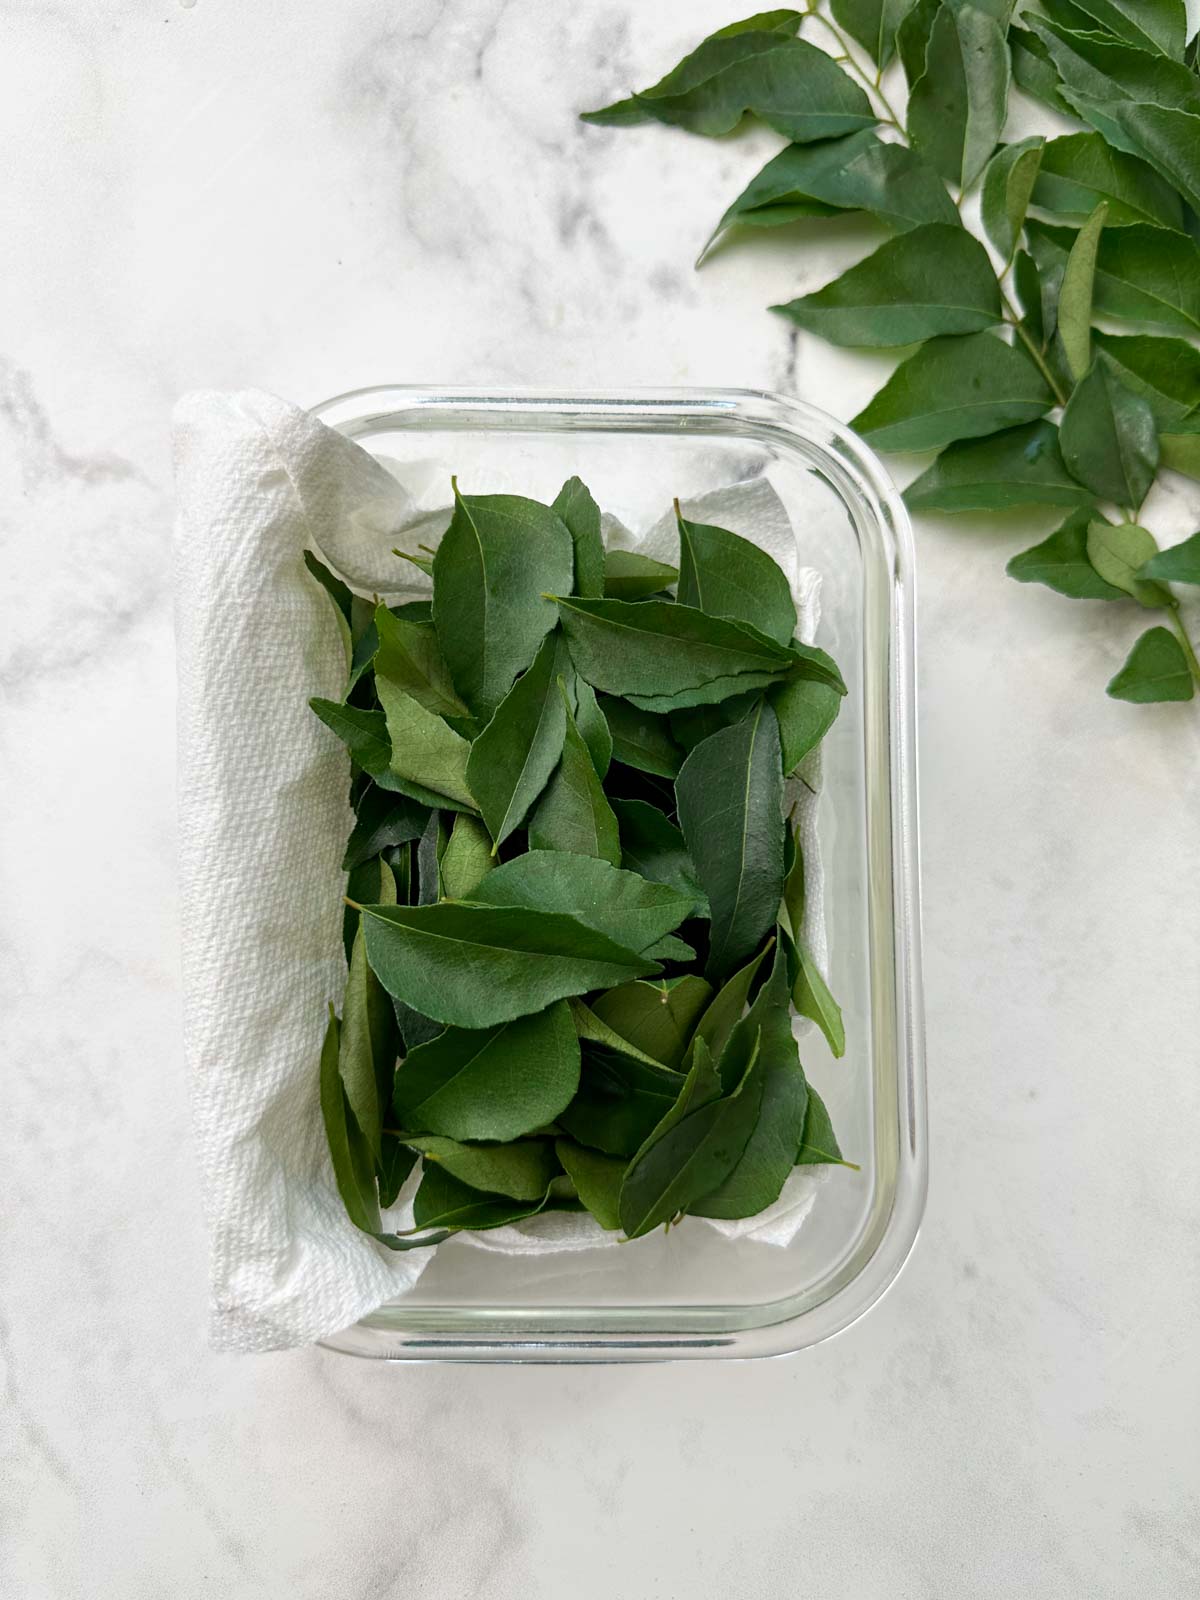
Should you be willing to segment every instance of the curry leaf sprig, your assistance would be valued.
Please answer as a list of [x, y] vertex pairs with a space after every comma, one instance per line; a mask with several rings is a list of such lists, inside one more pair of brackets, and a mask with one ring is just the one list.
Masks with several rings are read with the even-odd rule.
[[[913, 511], [956, 513], [1057, 506], [1069, 514], [1057, 531], [1008, 563], [1010, 577], [1047, 585], [1066, 597], [1126, 602], [1161, 613], [1107, 687], [1112, 697], [1138, 702], [1193, 699], [1200, 665], [1171, 584], [1200, 585], [1200, 533], [1161, 553], [1139, 512], [1160, 469], [1200, 478], [1200, 86], [1197, 39], [1189, 41], [1184, 0], [834, 0], [761, 13], [713, 33], [657, 84], [583, 118], [617, 128], [655, 121], [709, 136], [728, 134], [750, 113], [789, 140], [723, 212], [696, 265], [732, 232], [862, 212], [892, 233], [869, 256], [823, 288], [771, 309], [842, 347], [917, 346], [851, 424], [879, 450], [939, 452], [905, 492]], [[1075, 123], [1081, 131], [1003, 141], [1012, 88]], [[962, 201], [978, 187], [980, 228], [970, 231]], [[1153, 331], [1112, 332], [1109, 322]]]
[[[344, 933], [349, 970], [341, 1018], [331, 1009], [320, 1065], [320, 1099], [337, 1186], [351, 1221], [394, 1251], [434, 1244], [458, 1231], [494, 1228], [547, 1210], [588, 1210], [600, 1225], [634, 1238], [684, 1215], [751, 1217], [773, 1202], [796, 1165], [843, 1162], [826, 1109], [801, 1066], [792, 1017], [812, 1018], [838, 1057], [846, 1048], [841, 1012], [804, 941], [804, 860], [788, 808], [788, 780], [831, 727], [846, 687], [829, 655], [796, 639], [797, 613], [785, 574], [759, 547], [731, 531], [678, 518], [679, 567], [602, 546], [599, 507], [576, 478], [547, 506], [513, 495], [460, 495], [428, 568], [431, 598], [390, 606], [357, 597], [309, 551], [306, 564], [333, 602], [350, 664], [345, 698], [310, 703], [350, 752], [354, 825], [342, 864], [348, 875]], [[420, 1162], [412, 1231], [388, 1232], [381, 1216]]]

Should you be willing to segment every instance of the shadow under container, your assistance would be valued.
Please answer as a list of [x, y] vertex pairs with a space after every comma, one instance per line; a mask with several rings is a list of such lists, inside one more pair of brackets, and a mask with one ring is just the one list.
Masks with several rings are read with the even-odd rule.
[[762, 474], [789, 512], [801, 563], [822, 573], [819, 643], [835, 655], [849, 690], [824, 745], [818, 822], [831, 988], [844, 1009], [847, 1054], [835, 1062], [815, 1029], [801, 1042], [803, 1065], [827, 1104], [844, 1155], [861, 1169], [830, 1168], [810, 1214], [788, 1248], [728, 1239], [695, 1222], [616, 1248], [525, 1256], [491, 1253], [454, 1239], [441, 1246], [415, 1288], [323, 1343], [334, 1350], [384, 1360], [592, 1362], [774, 1355], [798, 1350], [832, 1336], [863, 1314], [891, 1284], [914, 1243], [924, 1204], [927, 1178], [916, 795], [913, 566], [909, 523], [902, 502], [877, 458], [854, 434], [816, 408], [782, 396], [752, 391], [685, 389], [609, 394], [381, 387], [352, 392], [315, 408], [322, 419], [382, 458], [409, 483], [436, 485], [442, 503], [452, 473], [472, 493], [517, 492], [550, 502], [565, 479], [578, 473], [602, 507], [638, 531], [657, 519], [671, 503]]

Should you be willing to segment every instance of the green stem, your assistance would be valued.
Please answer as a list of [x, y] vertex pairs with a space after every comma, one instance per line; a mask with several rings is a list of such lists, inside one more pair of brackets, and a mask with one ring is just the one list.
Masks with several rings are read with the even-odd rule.
[[853, 54], [848, 40], [834, 23], [817, 9], [818, 0], [810, 0], [808, 15], [824, 26], [837, 42], [842, 58], [857, 78], [870, 99], [873, 94], [885, 111], [878, 119], [893, 126], [902, 138], [907, 138], [904, 128], [881, 86], [878, 78], [874, 79], [860, 67]]
[[1200, 685], [1200, 662], [1181, 618], [1179, 603], [1175, 600], [1168, 612], [1172, 628], [1176, 635], [1182, 648], [1192, 676], [1196, 683]]
[[1038, 367], [1052, 391], [1059, 406], [1066, 406], [1067, 399], [1040, 349], [1029, 333], [1003, 287], [1001, 286], [1001, 298], [1005, 313], [1005, 319], [1021, 340]]

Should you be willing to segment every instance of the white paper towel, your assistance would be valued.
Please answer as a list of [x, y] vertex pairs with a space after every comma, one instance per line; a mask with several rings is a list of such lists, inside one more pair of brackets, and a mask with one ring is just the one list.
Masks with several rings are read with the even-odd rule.
[[[429, 1251], [389, 1253], [351, 1225], [333, 1182], [317, 1095], [317, 1065], [329, 999], [340, 1005], [345, 976], [341, 939], [342, 852], [350, 825], [346, 754], [306, 707], [309, 696], [341, 697], [345, 652], [328, 601], [302, 564], [305, 547], [316, 548], [355, 588], [389, 597], [413, 586], [391, 549], [435, 542], [448, 513], [422, 506], [374, 457], [298, 408], [263, 392], [189, 394], [176, 407], [175, 444], [178, 501], [176, 563], [185, 1045], [212, 1248], [211, 1340], [216, 1348], [251, 1351], [299, 1346], [334, 1332], [414, 1285], [431, 1256]], [[685, 513], [751, 534], [781, 563], [797, 599], [800, 638], [812, 641], [818, 616], [819, 576], [800, 566], [784, 508], [765, 479], [684, 501]], [[470, 1238], [480, 1248], [526, 1254], [593, 1248], [616, 1242], [585, 1215], [557, 1213]], [[790, 1243], [812, 1204], [824, 1169], [795, 1171], [776, 1205], [746, 1222], [688, 1222], [768, 1243]], [[800, 785], [796, 813], [806, 848], [808, 904], [806, 935], [820, 960], [824, 942], [814, 797]], [[608, 541], [674, 560], [678, 549], [671, 513], [640, 535], [606, 519]], [[411, 1225], [411, 1182], [388, 1216], [395, 1227]]]

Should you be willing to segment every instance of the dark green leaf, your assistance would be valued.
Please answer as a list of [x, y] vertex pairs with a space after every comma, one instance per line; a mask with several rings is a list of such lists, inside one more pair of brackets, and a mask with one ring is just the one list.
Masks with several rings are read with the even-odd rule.
[[326, 592], [333, 606], [338, 628], [346, 653], [347, 663], [353, 674], [353, 662], [352, 611], [355, 598], [348, 586], [317, 558], [312, 551], [305, 549], [304, 562], [309, 572]]
[[797, 1013], [817, 1023], [835, 1057], [841, 1057], [845, 1050], [845, 1033], [841, 1009], [831, 993], [811, 954], [802, 941], [797, 941], [796, 948], [800, 966], [792, 993], [792, 999]]
[[722, 1183], [736, 1165], [758, 1120], [763, 1095], [764, 1073], [759, 1067], [757, 1038], [744, 1073], [733, 1091], [691, 1110], [636, 1154], [626, 1174], [620, 1193], [620, 1220], [628, 1238], [639, 1237], [671, 1219]]
[[[1200, 331], [1200, 250], [1192, 239], [1166, 229], [1140, 224], [1108, 231], [1101, 237], [1096, 264], [1093, 308], [1098, 312], [1188, 332]], [[1064, 260], [1074, 238], [1072, 231], [1033, 222], [1028, 223], [1029, 236], [1040, 245], [1039, 266], [1057, 256]]]
[[356, 824], [350, 836], [342, 863], [342, 870], [349, 871], [387, 848], [420, 837], [428, 820], [429, 809], [406, 797], [391, 794], [372, 783], [365, 791], [356, 808]]
[[360, 1130], [348, 1105], [339, 1068], [339, 1024], [331, 1008], [320, 1060], [320, 1100], [324, 1124], [337, 1187], [350, 1220], [364, 1232], [377, 1232], [381, 1225], [373, 1156], [369, 1143]]
[[[1147, 105], [1128, 100], [1111, 108], [1111, 114], [1123, 134], [1145, 160], [1184, 197], [1194, 211], [1200, 204], [1200, 107], [1188, 109]], [[1182, 227], [1182, 222], [1172, 221], [1167, 224]]]
[[722, 234], [733, 226], [777, 227], [807, 216], [828, 216], [840, 211], [863, 210], [898, 232], [926, 223], [959, 224], [958, 213], [941, 180], [915, 152], [902, 145], [882, 142], [872, 129], [811, 145], [788, 145], [767, 163], [726, 211], [697, 262], [698, 266]]
[[[1077, 382], [1083, 378], [1091, 363], [1090, 338], [1096, 257], [1107, 210], [1107, 204], [1102, 202], [1076, 236], [1066, 259], [1058, 297], [1057, 331], [1070, 376]], [[1069, 466], [1070, 460], [1065, 426], [1060, 426], [1060, 436]]]
[[396, 790], [400, 781], [391, 770], [391, 749], [384, 714], [378, 711], [371, 711], [320, 698], [314, 698], [309, 701], [310, 708], [345, 744], [352, 758], [381, 788]]
[[973, 6], [953, 7], [945, 4], [935, 17], [927, 46], [924, 72], [910, 91], [907, 124], [912, 144], [944, 178], [965, 188], [979, 175], [1000, 137], [1005, 122], [1010, 76], [1010, 63], [1003, 30], [994, 18]]
[[1191, 700], [1194, 694], [1193, 680], [1181, 646], [1173, 634], [1162, 626], [1150, 628], [1137, 640], [1125, 664], [1107, 686], [1108, 696], [1136, 703], [1147, 703]]
[[1138, 50], [1158, 52], [1182, 61], [1187, 31], [1187, 18], [1184, 0], [1071, 0], [1072, 9], [1084, 13], [1090, 20], [1089, 26], [1097, 27]]
[[1023, 322], [1037, 346], [1044, 347], [1046, 340], [1046, 321], [1043, 313], [1042, 288], [1037, 266], [1031, 254], [1019, 249], [1014, 259], [1013, 275], [1018, 298], [1023, 314]]
[[1085, 508], [1072, 513], [1059, 529], [1039, 543], [1011, 559], [1006, 569], [1009, 576], [1019, 581], [1041, 583], [1068, 598], [1110, 600], [1124, 598], [1124, 592], [1100, 577], [1089, 560], [1087, 550], [1089, 525], [1094, 514]]
[[543, 1208], [548, 1198], [548, 1192], [534, 1202], [488, 1196], [456, 1179], [438, 1163], [425, 1165], [421, 1182], [414, 1199], [414, 1220], [417, 1228], [445, 1228], [453, 1230], [482, 1230], [502, 1226], [535, 1214]]
[[558, 1122], [576, 1141], [610, 1155], [632, 1157], [676, 1101], [684, 1083], [683, 1074], [615, 1051], [588, 1046], [584, 1048], [579, 1092], [569, 1108], [557, 1118]]
[[613, 756], [613, 738], [607, 721], [592, 687], [581, 678], [573, 677], [574, 713], [579, 733], [586, 747], [597, 775], [602, 779], [606, 776]]
[[[382, 857], [373, 857], [351, 870], [347, 885], [347, 899], [355, 901], [368, 901], [394, 905], [397, 899], [397, 882], [390, 866]], [[343, 941], [346, 961], [349, 966], [359, 919], [359, 911], [347, 903], [343, 915]]]
[[802, 759], [820, 742], [838, 715], [843, 695], [828, 684], [807, 679], [795, 678], [768, 690], [768, 698], [777, 716], [780, 734], [782, 769], [785, 775], [791, 774]]
[[722, 979], [747, 958], [773, 925], [783, 889], [783, 785], [778, 723], [773, 709], [762, 701], [742, 721], [707, 738], [688, 755], [676, 783], [679, 817], [685, 840], [711, 908], [712, 931], [706, 977]]
[[481, 822], [466, 813], [456, 816], [440, 865], [442, 892], [445, 898], [457, 900], [468, 899], [495, 864], [490, 836]]
[[568, 1001], [579, 1040], [603, 1047], [604, 1051], [634, 1058], [654, 1067], [664, 1065], [659, 1061], [627, 1040], [594, 1012], [581, 1000], [574, 998]]
[[985, 248], [963, 228], [939, 223], [922, 225], [885, 242], [872, 255], [820, 290], [773, 309], [836, 344], [855, 346], [900, 346], [941, 334], [969, 333], [987, 328], [1001, 321], [1000, 290]]
[[611, 732], [613, 756], [619, 761], [636, 769], [672, 779], [677, 775], [684, 753], [672, 736], [667, 718], [641, 710], [620, 699], [606, 695], [600, 697], [600, 706]]
[[607, 551], [604, 558], [603, 596], [607, 598], [631, 601], [657, 594], [676, 581], [678, 574], [675, 568], [634, 551], [616, 549]]
[[917, 0], [903, 18], [897, 29], [897, 51], [910, 89], [924, 75], [930, 35], [941, 5], [941, 0]]
[[1200, 405], [1200, 351], [1182, 339], [1163, 336], [1145, 335], [1117, 336], [1097, 330], [1092, 335], [1094, 341], [1117, 368], [1125, 384], [1149, 403], [1160, 431], [1168, 431]]
[[[750, 691], [743, 694], [731, 697], [716, 704], [682, 709], [671, 713], [668, 720], [673, 734], [686, 753], [719, 730], [741, 720], [757, 702], [761, 691]], [[782, 687], [782, 683], [772, 687], [772, 694]]]
[[796, 1161], [796, 1165], [815, 1164], [845, 1164], [824, 1102], [810, 1083], [808, 1087], [808, 1099], [803, 1133]]
[[693, 894], [701, 906], [708, 905], [681, 832], [654, 805], [638, 800], [615, 800], [612, 805], [618, 820], [623, 865], [651, 881], [668, 885], [686, 894]]
[[1172, 596], [1159, 583], [1141, 578], [1140, 571], [1157, 553], [1157, 546], [1153, 536], [1148, 530], [1135, 523], [1123, 523], [1115, 526], [1103, 521], [1094, 521], [1089, 524], [1087, 539], [1088, 558], [1099, 575], [1107, 582], [1137, 599], [1149, 609], [1170, 605]]
[[537, 502], [512, 495], [460, 496], [455, 488], [455, 511], [435, 556], [433, 616], [442, 650], [459, 693], [477, 715], [488, 716], [508, 692], [517, 674], [528, 667], [555, 618], [554, 606], [544, 595], [569, 592], [574, 580], [574, 547], [570, 533], [556, 514]]
[[562, 753], [568, 716], [558, 681], [568, 668], [565, 640], [557, 628], [543, 640], [530, 668], [518, 678], [470, 749], [466, 765], [466, 782], [497, 846], [522, 824], [529, 810], [548, 783]]
[[587, 488], [575, 475], [565, 483], [550, 507], [568, 529], [574, 545], [574, 594], [585, 597], [600, 597], [604, 591], [604, 549], [601, 531], [601, 518], [599, 509]]
[[1157, 471], [1159, 450], [1153, 414], [1147, 402], [1127, 387], [1102, 354], [1069, 398], [1059, 429], [1063, 455], [1070, 472], [1100, 497], [1123, 507], [1139, 507]]
[[879, 450], [935, 450], [953, 441], [991, 433], [1037, 417], [1051, 407], [1055, 399], [1045, 379], [1023, 347], [1007, 345], [989, 333], [932, 340], [901, 364], [892, 377], [850, 425]]
[[785, 861], [786, 872], [780, 920], [790, 929], [794, 944], [798, 943], [802, 936], [805, 916], [806, 894], [806, 878], [804, 854], [798, 830], [788, 832], [793, 854], [790, 864]]
[[577, 855], [598, 857], [616, 866], [620, 864], [621, 852], [617, 820], [607, 799], [589, 751], [568, 704], [562, 678], [557, 682], [565, 712], [565, 736], [560, 761], [529, 819], [529, 843], [532, 850], [572, 852]]
[[384, 1132], [380, 1159], [377, 1165], [378, 1197], [380, 1206], [385, 1208], [394, 1204], [403, 1185], [416, 1163], [416, 1154], [392, 1133]]
[[1114, 227], [1147, 221], [1175, 229], [1182, 228], [1182, 208], [1175, 192], [1145, 162], [1112, 147], [1098, 132], [1083, 132], [1050, 140], [1044, 147], [1041, 166], [1033, 192], [1033, 203], [1046, 210], [1068, 216], [1089, 217], [1100, 202], [1108, 203], [1107, 226]]
[[1200, 109], [1200, 85], [1185, 66], [1159, 55], [1129, 47], [1098, 32], [1069, 29], [1035, 15], [1028, 20], [1052, 60], [1061, 81], [1061, 95], [1070, 108], [1118, 147], [1136, 154], [1142, 153], [1124, 132], [1117, 113], [1131, 104], [1170, 108], [1196, 114]]
[[339, 1069], [352, 1113], [375, 1160], [380, 1156], [384, 1106], [387, 1102], [397, 1054], [394, 1019], [388, 995], [369, 967], [361, 923], [352, 946], [340, 1038]]
[[981, 202], [982, 222], [989, 238], [1006, 263], [1010, 261], [1016, 250], [1045, 149], [1045, 141], [1040, 135], [1002, 146], [990, 161], [984, 173]]
[[657, 984], [641, 981], [621, 986], [597, 997], [592, 1012], [622, 1039], [664, 1065], [676, 1069], [681, 1066], [695, 1028], [712, 997], [712, 988], [699, 975], [689, 974], [676, 980]]
[[[829, 55], [803, 40], [751, 33], [724, 40], [709, 56], [713, 69], [692, 86], [662, 93], [660, 84], [653, 92], [633, 97], [648, 118], [710, 136], [730, 133], [748, 112], [755, 114], [775, 130], [798, 143], [829, 138], [872, 125], [877, 121], [865, 92], [832, 61]], [[606, 120], [603, 114], [590, 114], [587, 120]]]
[[479, 1030], [450, 1027], [429, 1043], [410, 1051], [396, 1072], [393, 1107], [400, 1126], [411, 1132], [443, 1134], [457, 1140], [514, 1140], [553, 1120], [568, 1105], [578, 1086], [580, 1071], [579, 1043], [568, 1006], [561, 1001], [538, 1013]]
[[396, 617], [386, 606], [380, 605], [374, 615], [378, 643], [375, 658], [375, 675], [384, 677], [413, 698], [428, 711], [442, 718], [469, 717], [469, 712], [456, 692], [432, 623], [411, 621]]
[[1014, 82], [1024, 93], [1048, 106], [1058, 114], [1071, 117], [1074, 109], [1062, 98], [1059, 76], [1047, 46], [1040, 36], [1025, 29], [1012, 27], [1008, 36]]
[[726, 981], [709, 1005], [697, 1025], [693, 1039], [683, 1063], [685, 1068], [690, 1067], [697, 1039], [702, 1040], [714, 1057], [721, 1057], [736, 1024], [741, 1019], [764, 959], [773, 946], [768, 943], [745, 966]]
[[522, 909], [446, 902], [420, 907], [364, 906], [367, 953], [371, 966], [390, 993], [436, 1020], [466, 1028], [482, 1028], [545, 1008], [551, 1001], [652, 974], [657, 966], [566, 915]]
[[728, 1219], [753, 1216], [776, 1201], [792, 1169], [803, 1135], [807, 1102], [807, 1088], [793, 1032], [789, 1000], [788, 959], [781, 944], [776, 949], [771, 975], [761, 988], [741, 1028], [756, 1033], [760, 1040], [760, 1068], [763, 1074], [763, 1096], [759, 1117], [739, 1160], [724, 1181], [689, 1206], [691, 1214]]
[[1180, 543], [1154, 555], [1139, 569], [1139, 579], [1200, 584], [1200, 531]]
[[984, 440], [953, 445], [906, 489], [904, 499], [911, 510], [984, 511], [1032, 504], [1077, 506], [1090, 503], [1094, 497], [1068, 474], [1058, 442], [1058, 430], [1050, 422], [1041, 422], [1013, 429]]
[[[761, 687], [786, 673], [792, 662], [790, 651], [750, 626], [708, 616], [693, 607], [669, 602], [559, 599], [559, 607], [574, 663], [581, 675], [598, 690], [633, 700], [634, 705], [673, 698], [679, 705], [711, 703], [730, 694]], [[672, 708], [654, 703], [648, 709], [663, 710]]]
[[787, 578], [774, 559], [753, 542], [723, 528], [684, 519], [677, 501], [675, 506], [680, 542], [678, 602], [711, 616], [750, 624], [782, 646], [787, 646], [797, 626], [795, 605]]
[[413, 788], [425, 789], [435, 797], [435, 804], [453, 803], [458, 807], [474, 808], [475, 801], [467, 781], [467, 762], [471, 745], [443, 720], [377, 670], [375, 677], [376, 688], [385, 717], [391, 752], [390, 766], [392, 773], [404, 780]]
[[878, 67], [886, 67], [895, 51], [897, 29], [913, 6], [914, 0], [832, 0], [831, 11], [836, 21], [856, 40], [863, 46]]
[[571, 1140], [559, 1138], [555, 1146], [558, 1160], [573, 1182], [581, 1200], [600, 1226], [610, 1232], [620, 1229], [619, 1208], [619, 1194], [627, 1163], [623, 1158], [608, 1156], [580, 1145]]
[[437, 1135], [408, 1135], [406, 1141], [411, 1150], [420, 1153], [428, 1168], [437, 1164], [459, 1182], [472, 1188], [518, 1200], [539, 1200], [545, 1195], [558, 1168], [553, 1146], [545, 1139], [522, 1139], [502, 1144], [472, 1144]]
[[653, 113], [645, 103], [659, 97], [672, 97], [700, 89], [716, 75], [741, 59], [760, 53], [778, 39], [793, 36], [799, 31], [803, 14], [794, 10], [775, 10], [757, 14], [720, 29], [707, 38], [657, 83], [635, 95], [599, 110], [582, 114], [581, 120], [601, 125], [630, 126], [653, 120]]
[[566, 914], [631, 950], [642, 951], [678, 927], [694, 910], [696, 897], [664, 884], [651, 882], [634, 871], [623, 871], [596, 856], [535, 848], [497, 867], [476, 889], [477, 904], [519, 907]]

